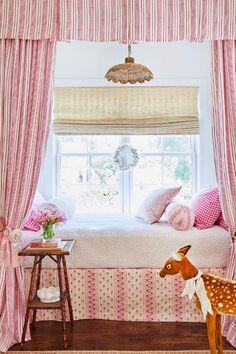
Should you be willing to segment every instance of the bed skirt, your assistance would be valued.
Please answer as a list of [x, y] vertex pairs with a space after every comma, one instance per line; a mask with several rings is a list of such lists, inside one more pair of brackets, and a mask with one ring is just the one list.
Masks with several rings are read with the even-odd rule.
[[[133, 321], [200, 322], [204, 321], [202, 314], [196, 308], [194, 301], [189, 301], [186, 296], [181, 298], [184, 283], [180, 277], [168, 276], [164, 278], [160, 278], [158, 269], [68, 269], [70, 288], [74, 317], [75, 320], [89, 319], [100, 319], [126, 321]], [[42, 269], [42, 277], [41, 286], [57, 285], [57, 273], [56, 269]], [[37, 310], [37, 321], [48, 320], [61, 320], [60, 310]], [[225, 276], [226, 269], [222, 268], [216, 269], [204, 269], [201, 271], [215, 274], [221, 276]], [[31, 268], [25, 268], [25, 276], [26, 288], [28, 291], [31, 275]]]

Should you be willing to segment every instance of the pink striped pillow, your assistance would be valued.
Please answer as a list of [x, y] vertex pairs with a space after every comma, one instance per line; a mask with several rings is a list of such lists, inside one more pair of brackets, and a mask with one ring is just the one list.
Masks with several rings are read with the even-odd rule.
[[147, 223], [151, 224], [159, 221], [164, 212], [166, 207], [179, 192], [182, 186], [178, 187], [172, 187], [164, 186], [160, 188], [152, 191], [151, 191], [140, 205], [136, 214], [136, 217], [140, 218], [146, 222]]
[[195, 215], [195, 226], [199, 229], [203, 229], [208, 228], [214, 225], [216, 221], [219, 217], [221, 212], [221, 207], [219, 197], [218, 189], [215, 187], [210, 187], [212, 188], [207, 188], [202, 190], [198, 193], [197, 193], [193, 199], [192, 204], [192, 209]]
[[171, 203], [166, 207], [165, 214], [167, 221], [174, 229], [182, 231], [185, 231], [193, 227], [195, 219], [194, 213], [193, 212], [189, 207], [185, 205], [179, 204], [172, 202], [174, 203]]

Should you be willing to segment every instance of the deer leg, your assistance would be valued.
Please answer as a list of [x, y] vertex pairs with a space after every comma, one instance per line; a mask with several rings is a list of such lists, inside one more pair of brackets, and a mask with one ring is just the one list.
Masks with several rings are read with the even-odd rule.
[[210, 347], [210, 354], [216, 354], [216, 317], [215, 315], [211, 315], [208, 313], [206, 317], [207, 323], [208, 338]]
[[221, 315], [217, 314], [216, 317], [216, 343], [218, 351], [218, 354], [223, 354], [222, 340], [221, 323]]

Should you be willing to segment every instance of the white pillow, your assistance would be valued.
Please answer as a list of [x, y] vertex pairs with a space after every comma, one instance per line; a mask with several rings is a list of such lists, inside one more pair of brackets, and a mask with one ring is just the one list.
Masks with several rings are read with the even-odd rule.
[[35, 196], [33, 201], [33, 205], [36, 204], [34, 205], [39, 205], [45, 203], [46, 201], [42, 194], [40, 192], [36, 191]]
[[136, 214], [136, 217], [140, 218], [146, 222], [147, 223], [151, 224], [159, 221], [164, 212], [166, 207], [179, 192], [181, 188], [181, 186], [175, 187], [171, 186], [164, 186], [152, 191], [151, 191], [140, 205]]
[[51, 203], [55, 205], [56, 205], [57, 208], [65, 214], [67, 220], [71, 218], [73, 216], [75, 212], [76, 202], [76, 198], [72, 197], [74, 196], [69, 196], [65, 195], [67, 196], [62, 196], [53, 198], [47, 201], [47, 203]]

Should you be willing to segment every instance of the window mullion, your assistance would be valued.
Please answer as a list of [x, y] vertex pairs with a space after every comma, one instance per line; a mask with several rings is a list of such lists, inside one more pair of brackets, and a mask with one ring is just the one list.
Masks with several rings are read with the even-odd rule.
[[[130, 172], [126, 171], [122, 171], [124, 172], [120, 172], [120, 177], [122, 181], [121, 185], [120, 183], [122, 190], [121, 189], [122, 200], [122, 211], [125, 212], [129, 212], [130, 210]], [[122, 137], [121, 135], [121, 144], [128, 144], [130, 139], [129, 140], [129, 136], [127, 136], [123, 135]]]
[[91, 137], [89, 137], [87, 144], [87, 150], [88, 156], [87, 154], [88, 170], [88, 180], [89, 196], [89, 203], [91, 209], [92, 207], [92, 187], [91, 183], [92, 169], [92, 164], [91, 147]]
[[128, 211], [130, 214], [133, 203], [134, 186], [133, 174], [133, 170], [132, 170], [128, 172], [129, 176], [129, 181], [128, 179], [129, 186], [128, 184], [128, 189], [129, 195], [128, 193], [129, 198], [128, 203]]
[[193, 136], [191, 136], [191, 158], [192, 176], [191, 180], [192, 194], [195, 193], [196, 193], [197, 189], [197, 184], [196, 186], [197, 178], [197, 161], [196, 144], [196, 138]]
[[56, 155], [56, 194], [57, 196], [61, 195], [61, 187], [60, 183], [61, 179], [61, 156], [59, 151]]

